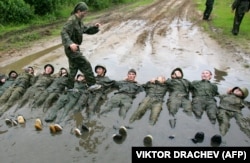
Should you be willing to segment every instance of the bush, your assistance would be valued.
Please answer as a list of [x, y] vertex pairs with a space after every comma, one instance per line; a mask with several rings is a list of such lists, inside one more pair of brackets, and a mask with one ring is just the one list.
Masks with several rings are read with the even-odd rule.
[[23, 0], [1, 0], [0, 3], [0, 9], [1, 13], [0, 22], [2, 24], [15, 23], [13, 24], [26, 23], [30, 22], [30, 21], [33, 16], [33, 12], [30, 6], [31, 5], [26, 4]]
[[59, 0], [38, 0], [40, 1], [36, 0], [23, 0], [27, 3], [33, 7], [34, 7], [34, 13], [41, 16], [48, 14], [50, 14], [54, 12], [57, 8], [57, 6], [62, 2]]

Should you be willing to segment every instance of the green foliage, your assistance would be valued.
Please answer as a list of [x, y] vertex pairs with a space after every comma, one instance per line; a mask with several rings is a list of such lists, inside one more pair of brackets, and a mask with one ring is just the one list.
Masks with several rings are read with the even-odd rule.
[[67, 17], [78, 2], [82, 1], [86, 2], [90, 9], [94, 11], [99, 10], [105, 9], [118, 4], [127, 3], [135, 1], [136, 0], [1, 0], [0, 3], [0, 9], [1, 13], [0, 22], [1, 25], [12, 24], [18, 24], [29, 23], [37, 19], [37, 18], [43, 20], [48, 18], [48, 21], [54, 20]]
[[27, 3], [33, 7], [34, 7], [34, 13], [38, 15], [44, 15], [53, 13], [62, 2], [59, 0], [38, 0], [40, 1], [36, 0], [23, 0]]
[[107, 8], [113, 5], [121, 4], [123, 3], [127, 3], [135, 1], [136, 0], [82, 0], [87, 3], [86, 4], [95, 10], [98, 10]]
[[13, 23], [11, 24], [28, 23], [32, 19], [33, 15], [31, 7], [22, 0], [1, 0], [0, 3], [0, 12], [1, 10], [0, 24], [4, 24]]

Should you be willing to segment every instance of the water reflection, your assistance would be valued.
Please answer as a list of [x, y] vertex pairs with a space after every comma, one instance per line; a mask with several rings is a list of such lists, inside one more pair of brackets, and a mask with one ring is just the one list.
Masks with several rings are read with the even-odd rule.
[[1, 66], [1, 71], [2, 73], [6, 73], [13, 69], [14, 70], [16, 70], [19, 74], [19, 71], [21, 71], [23, 67], [24, 67], [31, 64], [33, 61], [47, 54], [48, 54], [54, 50], [57, 49], [63, 45], [59, 44], [52, 47], [48, 48], [47, 48], [43, 50], [38, 52], [31, 55], [29, 55], [17, 61], [2, 67]]
[[222, 71], [218, 69], [214, 68], [214, 76], [215, 82], [216, 82], [220, 83], [223, 79], [224, 82], [225, 78], [223, 78], [229, 74], [225, 71]]

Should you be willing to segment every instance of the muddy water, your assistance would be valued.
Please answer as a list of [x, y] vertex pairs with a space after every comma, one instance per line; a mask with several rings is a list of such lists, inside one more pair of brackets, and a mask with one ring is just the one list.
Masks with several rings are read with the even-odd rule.
[[[91, 162], [102, 163], [115, 162], [126, 163], [131, 162], [131, 147], [136, 146], [143, 146], [143, 139], [148, 133], [153, 136], [153, 146], [211, 146], [210, 139], [214, 134], [219, 134], [218, 124], [212, 125], [205, 113], [199, 121], [193, 116], [189, 116], [183, 113], [181, 107], [176, 116], [176, 128], [171, 128], [169, 124], [170, 117], [166, 105], [167, 93], [164, 99], [163, 109], [157, 122], [153, 127], [149, 125], [148, 120], [150, 112], [149, 111], [139, 120], [129, 125], [128, 120], [137, 107], [139, 103], [145, 95], [144, 91], [138, 95], [124, 120], [119, 117], [117, 108], [99, 118], [95, 116], [90, 120], [85, 119], [85, 113], [78, 113], [71, 117], [63, 126], [63, 130], [61, 133], [54, 135], [49, 132], [48, 124], [44, 122], [44, 127], [42, 131], [36, 131], [34, 127], [34, 122], [36, 118], [44, 118], [45, 114], [39, 109], [31, 111], [27, 105], [14, 114], [12, 113], [15, 106], [3, 115], [0, 120], [0, 140], [1, 144], [0, 151], [1, 162], [7, 163], [48, 162], [58, 163], [79, 162]], [[249, 62], [249, 58], [239, 52], [235, 54], [221, 47], [199, 28], [186, 19], [175, 19], [165, 26], [167, 29], [164, 35], [158, 35], [154, 25], [146, 25], [147, 23], [141, 20], [129, 20], [118, 25], [107, 31], [91, 36], [84, 36], [84, 45], [80, 47], [84, 54], [94, 66], [99, 63], [104, 64], [107, 68], [107, 75], [112, 79], [119, 80], [124, 79], [129, 68], [135, 68], [137, 71], [137, 79], [139, 83], [144, 83], [153, 78], [159, 75], [164, 75], [169, 78], [172, 70], [177, 67], [181, 67], [184, 72], [184, 77], [191, 81], [200, 79], [201, 72], [205, 69], [211, 70], [214, 75], [212, 82], [218, 83], [219, 93], [225, 93], [227, 88], [237, 86], [244, 86], [250, 89], [249, 81], [250, 76], [249, 71], [244, 65]], [[67, 59], [64, 54], [62, 47], [59, 47], [42, 56], [37, 57], [31, 64], [35, 65], [37, 72], [42, 71], [43, 65], [47, 63], [53, 63], [58, 71], [61, 66], [67, 66]], [[250, 146], [249, 139], [239, 128], [232, 118], [229, 131], [223, 138], [222, 146]], [[26, 119], [26, 124], [12, 127], [6, 126], [4, 122], [5, 118], [17, 116], [16, 115], [20, 114], [24, 115]], [[118, 132], [117, 129], [121, 125], [125, 125], [130, 127], [125, 141], [117, 143], [112, 140], [112, 135]], [[72, 133], [72, 129], [79, 126], [83, 120], [92, 130], [88, 133], [84, 133], [81, 137], [77, 137]], [[197, 131], [203, 131], [205, 134], [204, 142], [195, 144], [191, 141]], [[143, 31], [146, 36], [142, 44], [137, 42]], [[249, 115], [250, 111], [247, 107], [242, 110], [244, 115]], [[102, 28], [109, 26], [104, 24]], [[114, 94], [110, 92], [109, 97]], [[168, 137], [173, 135], [174, 139]], [[250, 101], [250, 96], [246, 100]]]

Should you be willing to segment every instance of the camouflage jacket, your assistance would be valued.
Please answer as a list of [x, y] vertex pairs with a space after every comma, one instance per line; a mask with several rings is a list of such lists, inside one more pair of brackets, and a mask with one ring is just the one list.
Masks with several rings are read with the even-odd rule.
[[80, 95], [88, 93], [88, 89], [87, 91], [88, 86], [87, 83], [82, 81], [83, 82], [77, 81], [75, 81], [74, 84], [74, 88], [72, 89], [68, 89], [67, 91], [72, 93], [73, 96], [78, 98]]
[[126, 94], [130, 96], [131, 98], [135, 98], [137, 96], [135, 95], [143, 91], [144, 90], [142, 86], [142, 85], [139, 84], [135, 81], [121, 80], [123, 81], [115, 81], [115, 82], [114, 86], [118, 88], [118, 92], [117, 92], [114, 94], [121, 93]]
[[13, 85], [14, 82], [16, 78], [7, 78], [4, 84], [2, 85], [0, 85], [0, 95], [8, 88], [12, 85]]
[[146, 96], [148, 96], [152, 98], [155, 98], [161, 101], [162, 101], [167, 91], [167, 88], [166, 83], [159, 83], [156, 79], [155, 83], [147, 82], [147, 83], [142, 85], [144, 89], [145, 93], [146, 91]]
[[24, 72], [24, 73], [19, 74], [19, 75], [16, 79], [12, 85], [14, 87], [22, 87], [26, 89], [32, 85], [34, 79], [34, 75]]
[[229, 110], [230, 111], [241, 112], [241, 109], [244, 108], [244, 103], [243, 99], [240, 98], [233, 94], [223, 94], [225, 95], [220, 95], [219, 98], [220, 98], [220, 102], [219, 109]]
[[169, 96], [179, 96], [177, 95], [185, 96], [189, 96], [190, 89], [191, 85], [191, 82], [186, 79], [169, 79], [166, 81], [169, 93]]
[[31, 86], [34, 88], [38, 88], [42, 90], [44, 90], [53, 82], [54, 78], [55, 77], [53, 77], [49, 74], [41, 74], [37, 76], [36, 76], [34, 81], [35, 83]]
[[86, 34], [94, 34], [98, 32], [99, 30], [99, 28], [94, 26], [85, 26], [81, 20], [77, 16], [73, 15], [71, 15], [68, 20], [63, 27], [61, 32], [62, 44], [66, 47], [64, 48], [69, 48], [69, 46], [73, 43], [80, 45], [81, 45], [83, 36], [81, 36], [85, 33]]
[[216, 84], [209, 82], [211, 81], [203, 80], [196, 81], [198, 80], [191, 82], [191, 89], [190, 89], [192, 93], [192, 97], [203, 96], [209, 98], [207, 97], [213, 98], [218, 95], [219, 95], [218, 90], [218, 88]]
[[102, 86], [101, 89], [99, 89], [93, 92], [103, 92], [101, 93], [106, 94], [110, 92], [114, 86], [115, 82], [115, 81], [110, 79], [109, 77], [105, 76], [96, 76], [96, 83]]
[[51, 85], [47, 88], [47, 91], [51, 93], [51, 92], [58, 93], [62, 93], [65, 89], [66, 88], [68, 83], [67, 84], [68, 80], [68, 77], [64, 76], [59, 76], [61, 77], [56, 77], [53, 81]]

